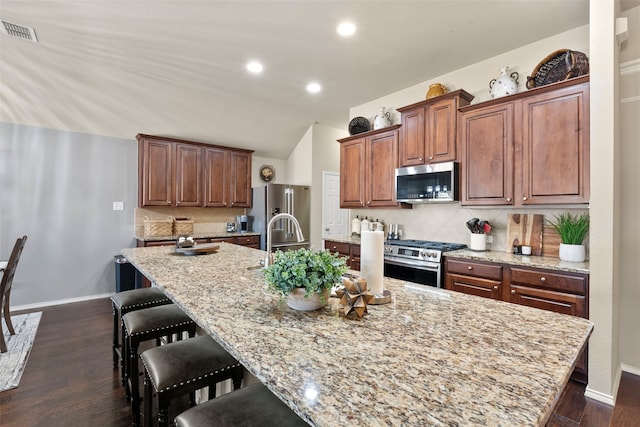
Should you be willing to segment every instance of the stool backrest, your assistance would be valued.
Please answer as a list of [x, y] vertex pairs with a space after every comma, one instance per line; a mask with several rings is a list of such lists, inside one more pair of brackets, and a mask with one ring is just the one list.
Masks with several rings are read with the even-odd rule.
[[27, 239], [27, 235], [17, 239], [12, 251], [6, 267], [4, 269], [1, 282], [0, 283], [0, 299], [1, 301], [0, 308], [4, 307], [5, 299], [5, 295], [10, 291], [17, 266], [19, 260]]

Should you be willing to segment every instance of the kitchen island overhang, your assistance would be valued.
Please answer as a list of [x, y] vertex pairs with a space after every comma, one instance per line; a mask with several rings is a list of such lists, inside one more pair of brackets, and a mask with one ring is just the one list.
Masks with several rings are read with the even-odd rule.
[[122, 254], [197, 322], [286, 404], [312, 425], [507, 425], [545, 425], [593, 328], [592, 322], [584, 319], [448, 291], [429, 288], [393, 279], [385, 279], [384, 288], [391, 290], [393, 297], [390, 304], [369, 307], [369, 315], [357, 321], [341, 316], [337, 298], [331, 298], [328, 308], [314, 312], [294, 312], [276, 295], [268, 292], [258, 263], [266, 252], [221, 242], [218, 253], [198, 256], [175, 255], [170, 247], [123, 249]]

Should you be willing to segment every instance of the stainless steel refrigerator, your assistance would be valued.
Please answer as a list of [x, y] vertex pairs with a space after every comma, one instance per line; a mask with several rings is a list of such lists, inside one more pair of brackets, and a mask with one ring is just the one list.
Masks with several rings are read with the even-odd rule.
[[298, 220], [305, 238], [304, 242], [298, 243], [293, 222], [287, 219], [276, 220], [272, 225], [272, 251], [279, 249], [283, 251], [305, 247], [309, 247], [310, 229], [310, 187], [305, 186], [269, 183], [263, 186], [253, 188], [253, 203], [248, 215], [252, 217], [253, 231], [261, 233], [260, 246], [262, 250], [266, 250], [266, 228], [271, 218], [280, 213], [288, 213], [292, 215]]

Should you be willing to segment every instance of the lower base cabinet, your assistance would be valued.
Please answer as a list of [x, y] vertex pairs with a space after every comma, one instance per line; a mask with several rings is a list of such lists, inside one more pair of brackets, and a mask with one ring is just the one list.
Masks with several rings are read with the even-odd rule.
[[[588, 318], [588, 288], [589, 276], [585, 274], [534, 268], [489, 262], [447, 258], [445, 260], [445, 288], [451, 290], [473, 295], [500, 300], [554, 312]], [[588, 371], [587, 349], [585, 349], [578, 360], [571, 379], [586, 383]]]
[[353, 270], [360, 271], [360, 245], [328, 240], [325, 240], [324, 244], [324, 248], [332, 253], [338, 253], [345, 258], [348, 267]]

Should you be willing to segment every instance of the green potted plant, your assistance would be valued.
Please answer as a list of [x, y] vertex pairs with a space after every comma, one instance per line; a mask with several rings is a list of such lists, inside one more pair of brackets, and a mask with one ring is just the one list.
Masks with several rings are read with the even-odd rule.
[[561, 240], [559, 251], [560, 260], [576, 262], [583, 262], [586, 258], [584, 241], [589, 231], [589, 213], [562, 213], [555, 216], [555, 220], [551, 221], [547, 221], [557, 232], [560, 236]]
[[288, 306], [294, 309], [305, 311], [311, 311], [322, 307], [327, 304], [331, 289], [333, 285], [340, 282], [342, 274], [347, 270], [345, 259], [336, 254], [332, 254], [327, 251], [320, 251], [316, 252], [306, 248], [286, 252], [276, 251], [274, 258], [274, 262], [263, 270], [269, 289], [287, 300]]

